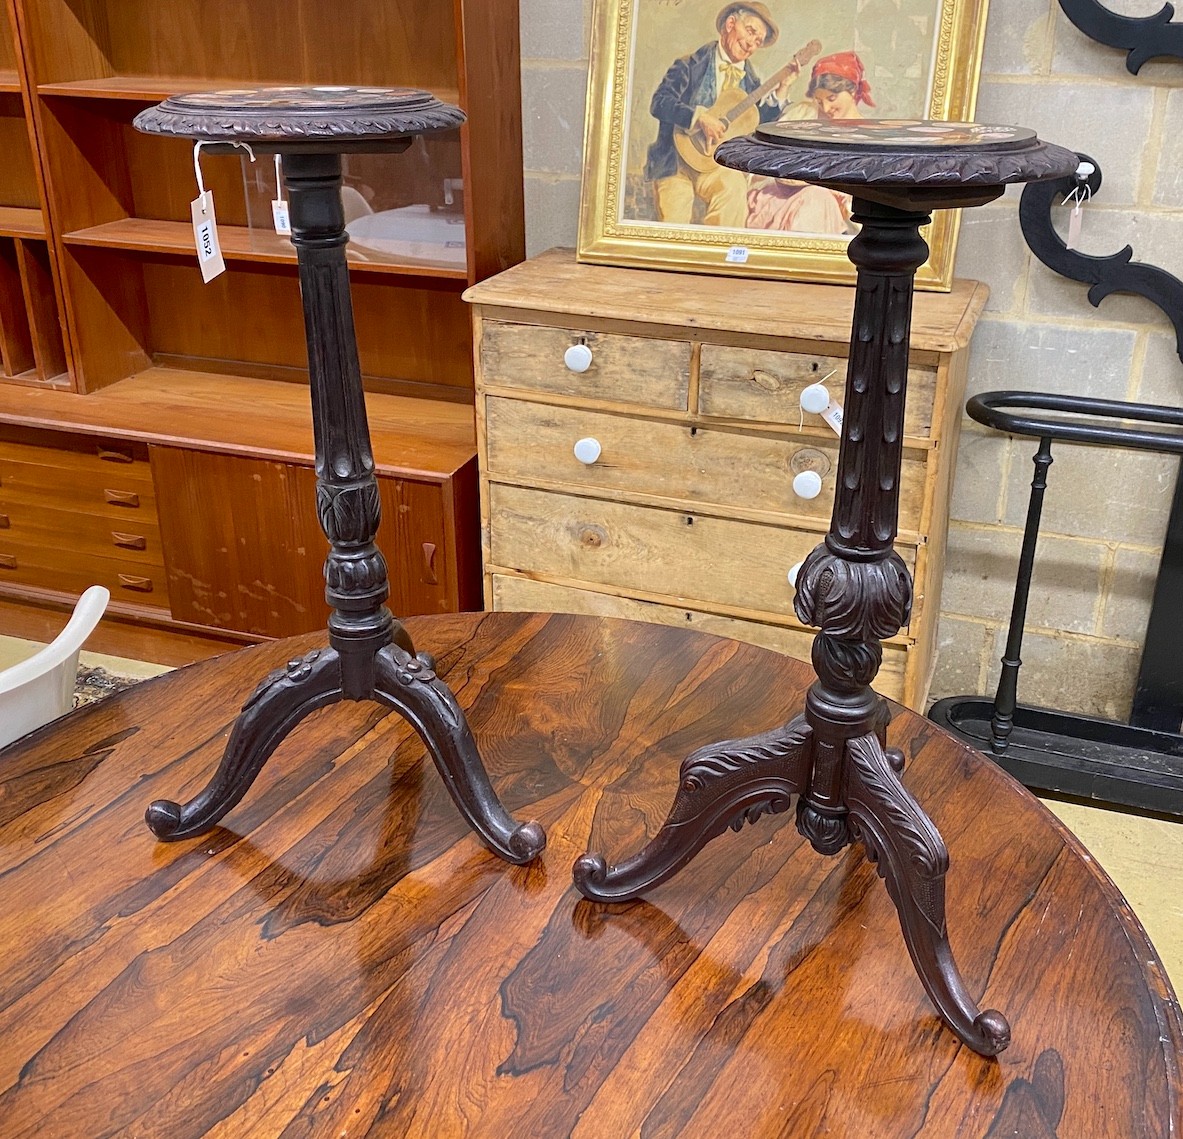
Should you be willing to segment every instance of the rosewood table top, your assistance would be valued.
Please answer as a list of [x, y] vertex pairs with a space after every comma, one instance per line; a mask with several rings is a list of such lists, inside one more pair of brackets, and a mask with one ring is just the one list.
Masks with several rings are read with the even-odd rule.
[[860, 850], [817, 856], [783, 815], [714, 840], [683, 873], [636, 904], [601, 907], [579, 899], [570, 865], [587, 848], [633, 851], [661, 826], [682, 758], [702, 744], [775, 727], [800, 705], [811, 670], [767, 650], [668, 627], [585, 617], [497, 613], [409, 619], [408, 628], [459, 697], [505, 806], [546, 826], [550, 844], [535, 865], [512, 867], [488, 852], [457, 812], [411, 727], [371, 702], [317, 711], [286, 739], [225, 825], [197, 839], [161, 845], [143, 828], [143, 805], [164, 793], [193, 792], [209, 777], [238, 709], [264, 673], [316, 645], [316, 635], [249, 648], [152, 680], [53, 724], [0, 754], [0, 1113], [3, 1136], [378, 1136], [671, 1137], [765, 1136], [1160, 1137], [1181, 1133], [1180, 1012], [1154, 951], [1116, 888], [1045, 808], [994, 765], [919, 716], [900, 709], [888, 735], [907, 757], [904, 779], [941, 829], [950, 850], [949, 930], [967, 978], [987, 979], [982, 1004], [1007, 1009], [1014, 1041], [996, 1060], [979, 1057], [942, 1027], [909, 962], [893, 905]]

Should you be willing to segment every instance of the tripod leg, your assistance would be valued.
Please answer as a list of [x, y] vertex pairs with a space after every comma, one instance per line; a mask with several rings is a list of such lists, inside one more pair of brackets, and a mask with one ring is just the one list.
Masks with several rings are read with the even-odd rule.
[[435, 675], [426, 655], [412, 656], [396, 645], [388, 645], [375, 658], [374, 698], [395, 710], [415, 728], [427, 746], [444, 783], [461, 814], [482, 839], [499, 857], [516, 864], [527, 864], [540, 854], [546, 843], [546, 835], [538, 822], [518, 823], [508, 813], [491, 785], [463, 711], [447, 684]]
[[750, 738], [714, 743], [691, 754], [681, 765], [678, 790], [666, 821], [655, 838], [637, 854], [618, 865], [608, 866], [603, 856], [591, 852], [579, 857], [572, 871], [576, 886], [588, 898], [600, 902], [628, 901], [673, 876], [709, 842], [729, 828], [738, 832], [745, 822], [753, 822], [766, 813], [779, 813], [789, 808], [791, 796], [803, 790], [808, 771], [811, 730], [802, 716], [782, 727]]
[[150, 803], [145, 816], [149, 827], [160, 840], [179, 840], [208, 831], [241, 800], [276, 747], [297, 724], [312, 711], [341, 699], [340, 669], [335, 649], [315, 650], [266, 676], [244, 705], [214, 778], [199, 794], [183, 805], [166, 799]]
[[919, 977], [940, 1016], [970, 1049], [990, 1057], [1004, 1050], [1010, 1042], [1010, 1026], [1002, 1014], [994, 1010], [980, 1011], [968, 993], [953, 957], [947, 934], [945, 908], [945, 878], [948, 868], [948, 852], [938, 831], [900, 780], [877, 736], [872, 733], [847, 741], [847, 801], [853, 838], [861, 842], [882, 876], [899, 915], [904, 938]]

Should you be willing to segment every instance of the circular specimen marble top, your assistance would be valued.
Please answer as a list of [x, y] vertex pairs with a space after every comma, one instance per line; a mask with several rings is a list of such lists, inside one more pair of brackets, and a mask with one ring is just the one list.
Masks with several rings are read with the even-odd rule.
[[1075, 172], [1080, 158], [1071, 150], [1041, 141], [1032, 130], [1016, 126], [899, 119], [860, 119], [769, 123], [751, 135], [725, 141], [714, 154], [720, 165], [775, 178], [789, 178], [832, 186], [858, 196], [862, 188], [911, 194], [917, 203], [924, 194], [926, 207], [979, 204], [999, 195], [1005, 185], [1064, 177]]
[[415, 135], [457, 128], [465, 119], [464, 112], [425, 91], [409, 88], [322, 85], [306, 86], [248, 87], [175, 95], [135, 116], [134, 126], [142, 132], [219, 143], [243, 142], [264, 151], [309, 148], [323, 150], [373, 148]]

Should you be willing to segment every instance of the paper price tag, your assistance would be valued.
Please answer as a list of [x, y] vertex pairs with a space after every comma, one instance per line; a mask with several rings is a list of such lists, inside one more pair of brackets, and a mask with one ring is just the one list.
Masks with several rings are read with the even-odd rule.
[[749, 255], [749, 248], [742, 246], [733, 246], [728, 249], [725, 257], [726, 263], [737, 264], [743, 264], [747, 262]]
[[200, 268], [204, 282], [208, 283], [226, 270], [218, 236], [212, 191], [203, 191], [191, 204], [191, 210], [195, 243]]
[[280, 235], [291, 235], [291, 227], [289, 210], [287, 201], [281, 198], [272, 201], [271, 205], [275, 232]]
[[1070, 214], [1066, 246], [1068, 250], [1076, 250], [1080, 237], [1083, 211], [1081, 206], [1078, 202]]

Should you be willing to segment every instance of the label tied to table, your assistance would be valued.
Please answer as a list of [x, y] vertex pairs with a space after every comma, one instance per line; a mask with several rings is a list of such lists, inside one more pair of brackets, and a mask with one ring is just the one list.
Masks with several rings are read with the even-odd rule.
[[225, 271], [225, 265], [218, 236], [212, 191], [204, 190], [191, 204], [191, 210], [196, 251], [203, 280], [206, 284]]

